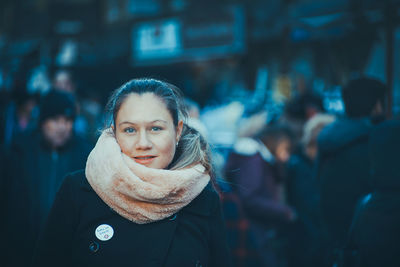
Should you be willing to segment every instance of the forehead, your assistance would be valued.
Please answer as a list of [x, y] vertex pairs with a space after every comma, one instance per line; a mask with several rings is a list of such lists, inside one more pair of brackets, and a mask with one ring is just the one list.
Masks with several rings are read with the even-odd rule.
[[57, 115], [55, 115], [48, 118], [44, 120], [44, 122], [48, 121], [49, 122], [56, 122], [62, 120], [69, 122], [71, 122], [74, 120], [71, 117], [61, 114]]
[[152, 93], [148, 93], [140, 94], [133, 93], [128, 95], [122, 104], [117, 114], [116, 120], [119, 122], [126, 121], [138, 123], [139, 122], [149, 122], [157, 120], [172, 121], [172, 117], [164, 101], [159, 97]]
[[283, 137], [279, 139], [278, 138], [277, 143], [278, 145], [289, 146], [291, 145], [291, 141], [290, 139], [286, 137]]

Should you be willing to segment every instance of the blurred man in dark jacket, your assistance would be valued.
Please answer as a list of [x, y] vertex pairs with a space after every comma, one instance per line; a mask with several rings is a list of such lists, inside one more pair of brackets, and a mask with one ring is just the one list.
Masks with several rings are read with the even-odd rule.
[[371, 192], [370, 164], [368, 158], [368, 138], [374, 123], [382, 120], [384, 112], [384, 99], [386, 91], [385, 85], [376, 80], [368, 78], [359, 78], [349, 82], [342, 90], [342, 96], [345, 107], [346, 116], [337, 120], [332, 124], [323, 129], [318, 139], [318, 153], [316, 174], [321, 187], [321, 204], [322, 220], [327, 234], [328, 242], [332, 247], [332, 251], [344, 245], [356, 204], [361, 197]]
[[372, 131], [369, 144], [372, 172], [372, 179], [373, 193], [368, 196], [360, 208], [355, 219], [353, 233], [353, 241], [360, 257], [360, 267], [395, 267], [400, 266], [400, 247], [398, 243], [400, 239], [400, 175], [399, 161], [400, 141], [400, 121], [389, 121], [384, 123]]
[[91, 146], [85, 141], [75, 136], [72, 127], [75, 114], [75, 103], [71, 94], [58, 91], [51, 91], [41, 99], [40, 108], [39, 128], [31, 132], [26, 133], [16, 138], [11, 147], [10, 152], [6, 159], [6, 171], [5, 180], [6, 194], [5, 198], [6, 214], [5, 222], [7, 231], [6, 235], [7, 245], [5, 257], [6, 266], [29, 266], [35, 243], [40, 231], [43, 227], [57, 192], [65, 175], [69, 172], [84, 168], [87, 157]]

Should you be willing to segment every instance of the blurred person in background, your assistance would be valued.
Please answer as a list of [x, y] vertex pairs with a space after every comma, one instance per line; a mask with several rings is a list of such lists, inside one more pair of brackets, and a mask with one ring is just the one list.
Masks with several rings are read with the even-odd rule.
[[84, 89], [87, 89], [82, 92], [81, 105], [81, 116], [84, 120], [86, 127], [85, 133], [82, 135], [86, 138], [93, 144], [95, 144], [98, 138], [102, 128], [104, 119], [103, 106], [101, 99], [101, 95], [92, 87]]
[[283, 246], [279, 234], [281, 227], [292, 222], [296, 219], [296, 214], [294, 210], [285, 203], [284, 182], [281, 170], [281, 166], [289, 159], [291, 151], [291, 133], [287, 127], [280, 125], [268, 125], [259, 133], [257, 137], [249, 138], [239, 138], [235, 144], [232, 153], [229, 155], [226, 166], [226, 179], [232, 183], [232, 186], [237, 193], [243, 205], [243, 208], [250, 222], [252, 230], [254, 231], [257, 249], [262, 262], [261, 266], [280, 266], [282, 260], [281, 255]]
[[0, 135], [2, 139], [0, 143], [3, 145], [5, 150], [7, 150], [11, 144], [14, 137], [19, 135], [24, 132], [34, 129], [37, 125], [37, 112], [38, 96], [37, 94], [28, 92], [25, 85], [25, 79], [17, 80], [11, 92], [9, 97], [5, 96], [3, 100], [9, 100], [2, 105], [1, 121], [1, 131]]
[[15, 120], [13, 126], [9, 125], [5, 128], [11, 127], [10, 126], [14, 128], [12, 136], [16, 136], [26, 131], [32, 130], [37, 127], [37, 119], [35, 112], [37, 107], [38, 101], [38, 95], [29, 93], [25, 91], [18, 91], [20, 92], [15, 92], [16, 114]]
[[287, 125], [283, 124], [271, 124], [264, 128], [263, 131], [259, 134], [259, 138], [272, 154], [275, 159], [275, 164], [285, 164], [289, 160], [293, 146], [293, 134], [291, 130]]
[[77, 90], [73, 75], [70, 71], [63, 69], [59, 69], [61, 70], [57, 70], [54, 76], [53, 85], [54, 89], [62, 91], [75, 95]]
[[371, 162], [372, 176], [372, 193], [365, 198], [360, 204], [354, 218], [353, 227], [350, 234], [348, 247], [357, 250], [359, 267], [396, 267], [400, 266], [400, 247], [398, 243], [400, 239], [400, 173], [399, 162], [400, 140], [400, 121], [386, 121], [371, 131], [369, 142], [369, 154]]
[[99, 119], [101, 111], [101, 108], [96, 99], [96, 98], [89, 88], [84, 88], [87, 90], [83, 91], [87, 94], [92, 94], [91, 98], [83, 99], [81, 97], [82, 94], [78, 94], [78, 90], [77, 81], [75, 76], [72, 71], [65, 69], [60, 69], [55, 72], [53, 81], [53, 85], [54, 89], [65, 92], [72, 95], [75, 99], [76, 111], [74, 123], [73, 127], [74, 131], [77, 135], [81, 136], [91, 141], [95, 138], [97, 138], [97, 132], [99, 125]]
[[[213, 153], [213, 165], [216, 170], [216, 179], [218, 187], [220, 191], [221, 200], [227, 232], [228, 244], [230, 248], [233, 259], [233, 263], [235, 267], [257, 267], [262, 266], [261, 258], [259, 254], [258, 248], [254, 231], [244, 210], [242, 202], [238, 194], [237, 190], [234, 190], [235, 185], [232, 184], [225, 176], [224, 170], [225, 166], [225, 160], [220, 153]], [[261, 112], [241, 120], [238, 133], [239, 138], [248, 137], [253, 136], [261, 131], [265, 125], [267, 114], [266, 112]]]
[[224, 215], [224, 220], [227, 232], [227, 239], [233, 261], [233, 266], [238, 267], [257, 267], [262, 266], [258, 252], [257, 245], [255, 241], [256, 237], [251, 225], [244, 211], [242, 203], [236, 191], [234, 191], [231, 184], [224, 178], [216, 176], [217, 187], [218, 187], [221, 199], [222, 210]]
[[305, 123], [309, 120], [315, 115], [324, 112], [323, 102], [321, 97], [315, 93], [306, 91], [301, 94], [297, 95], [288, 102], [285, 106], [284, 114], [279, 118], [280, 123], [285, 123], [289, 125], [294, 134], [294, 139], [293, 150], [297, 152], [297, 150], [302, 150], [302, 146], [301, 141], [303, 135], [303, 131]]
[[201, 133], [203, 137], [207, 139], [207, 129], [204, 124], [200, 119], [200, 106], [194, 101], [188, 98], [184, 98], [184, 102], [188, 112], [188, 122], [187, 122], [189, 126], [195, 129]]
[[6, 234], [7, 245], [5, 258], [6, 266], [28, 266], [33, 254], [34, 246], [38, 236], [43, 227], [48, 214], [65, 175], [69, 172], [84, 168], [86, 159], [91, 148], [86, 141], [74, 135], [73, 130], [73, 125], [75, 114], [75, 103], [71, 94], [51, 89], [40, 101], [39, 127], [35, 130], [24, 133], [14, 140], [6, 159], [6, 173], [5, 177], [6, 197]]
[[295, 208], [298, 216], [296, 223], [290, 228], [291, 232], [289, 236], [290, 240], [289, 245], [289, 266], [322, 266], [323, 262], [323, 253], [321, 241], [322, 237], [319, 209], [319, 189], [318, 184], [313, 173], [314, 169], [314, 165], [318, 149], [317, 144], [317, 138], [322, 129], [335, 120], [334, 116], [326, 114], [316, 114], [308, 120], [304, 126], [300, 149], [292, 155], [286, 166], [287, 199], [289, 204]]
[[352, 80], [342, 89], [342, 95], [346, 116], [337, 120], [323, 129], [318, 139], [318, 147], [316, 167], [316, 173], [321, 192], [321, 210], [322, 220], [332, 252], [344, 245], [357, 201], [363, 196], [371, 192], [371, 184], [370, 165], [368, 157], [368, 141], [370, 132], [374, 124], [384, 119], [385, 105], [384, 101], [387, 89], [385, 85], [377, 80], [365, 77]]

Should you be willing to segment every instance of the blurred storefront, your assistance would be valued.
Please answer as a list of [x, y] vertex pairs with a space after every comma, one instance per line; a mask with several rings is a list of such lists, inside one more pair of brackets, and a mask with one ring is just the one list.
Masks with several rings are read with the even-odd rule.
[[[260, 102], [266, 102], [269, 95], [280, 95], [284, 101], [304, 90], [313, 90], [324, 95], [326, 107], [336, 112], [341, 112], [339, 88], [350, 77], [362, 74], [373, 76], [385, 81], [392, 90], [388, 97], [389, 113], [398, 116], [400, 112], [400, 94], [399, 55], [400, 35], [399, 31], [400, 1], [359, 0], [337, 0], [333, 1], [297, 0], [276, 1], [268, 0], [242, 1], [229, 0], [219, 1], [163, 0], [43, 0], [15, 1], [7, 0], [0, 3], [0, 91], [7, 91], [21, 74], [47, 76], [49, 82], [55, 69], [66, 68], [75, 71], [81, 90], [91, 90], [106, 98], [109, 92], [124, 81], [137, 76], [150, 76], [166, 79], [182, 87], [187, 94], [203, 105], [217, 101], [222, 102], [221, 97], [235, 96], [239, 87], [255, 92], [269, 91], [258, 95]], [[277, 86], [286, 80], [286, 87]]]

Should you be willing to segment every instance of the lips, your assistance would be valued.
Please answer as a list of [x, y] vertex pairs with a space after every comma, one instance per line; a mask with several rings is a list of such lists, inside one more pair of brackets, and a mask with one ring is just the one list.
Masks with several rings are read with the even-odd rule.
[[146, 155], [144, 156], [137, 156], [132, 158], [138, 163], [144, 165], [150, 164], [156, 157], [157, 156]]

